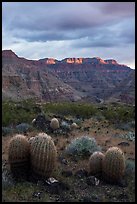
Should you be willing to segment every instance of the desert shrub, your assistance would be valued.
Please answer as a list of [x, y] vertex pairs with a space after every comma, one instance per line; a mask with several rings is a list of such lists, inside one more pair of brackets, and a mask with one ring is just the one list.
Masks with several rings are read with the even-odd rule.
[[131, 122], [126, 122], [118, 123], [114, 125], [115, 127], [115, 128], [129, 131], [131, 128], [135, 128], [135, 121], [129, 121]]
[[128, 175], [132, 175], [130, 174], [135, 173], [135, 161], [130, 159], [127, 159], [126, 161], [126, 165], [125, 174]]
[[128, 133], [124, 134], [120, 134], [119, 137], [127, 139], [130, 141], [135, 141], [135, 132], [133, 132], [129, 131]]
[[64, 121], [62, 121], [60, 127], [65, 131], [70, 131], [70, 124], [69, 126], [68, 122]]
[[13, 134], [14, 133], [14, 129], [9, 127], [2, 127], [2, 136], [5, 136], [9, 134]]
[[69, 103], [65, 102], [67, 103], [52, 103], [44, 104], [43, 107], [44, 112], [51, 112], [56, 114], [67, 115], [75, 116], [83, 118], [89, 118], [96, 113], [97, 109], [95, 106], [96, 105], [91, 104], [87, 104], [85, 103], [81, 104], [77, 103]]
[[22, 123], [16, 126], [16, 128], [17, 132], [20, 133], [24, 133], [30, 130], [31, 130], [32, 127], [28, 124], [26, 123]]
[[116, 106], [108, 105], [108, 108], [104, 110], [103, 111], [102, 113], [105, 117], [107, 119], [114, 123], [119, 123], [133, 121], [135, 118], [135, 111], [133, 107], [131, 106], [123, 105], [125, 106], [118, 105]]
[[94, 119], [98, 121], [102, 121], [105, 120], [105, 116], [103, 116], [101, 112], [98, 111], [96, 114], [96, 115], [93, 116]]
[[18, 103], [10, 101], [5, 101], [7, 102], [2, 102], [2, 125], [4, 126], [8, 126], [12, 124], [12, 125], [16, 125], [20, 123], [30, 123], [35, 116], [35, 113], [33, 109], [33, 106], [31, 106], [27, 104], [24, 104], [23, 106], [23, 102]]
[[10, 173], [5, 169], [3, 169], [2, 174], [2, 188], [3, 190], [9, 188], [13, 186], [14, 182], [14, 181]]
[[72, 140], [70, 144], [66, 147], [66, 153], [69, 155], [76, 156], [85, 157], [90, 155], [94, 152], [96, 151], [100, 151], [101, 149], [101, 147], [97, 145], [97, 143], [95, 139], [95, 138], [87, 136], [83, 136]]
[[82, 119], [78, 118], [73, 118], [73, 120], [71, 120], [79, 126], [81, 125], [82, 121]]
[[126, 139], [130, 141], [131, 141], [135, 142], [135, 132], [128, 131], [130, 132], [123, 134], [117, 134], [117, 133], [114, 135], [112, 136], [116, 137]]

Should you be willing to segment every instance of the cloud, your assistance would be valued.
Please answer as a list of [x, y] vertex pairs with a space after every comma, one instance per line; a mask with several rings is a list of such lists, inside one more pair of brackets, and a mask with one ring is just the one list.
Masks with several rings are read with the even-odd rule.
[[[71, 51], [73, 54], [78, 53], [84, 55], [83, 49], [86, 54], [93, 48], [100, 53], [99, 50], [105, 49], [109, 56], [110, 51], [107, 49], [114, 51], [117, 47], [118, 52], [129, 45], [130, 49], [134, 49], [135, 37], [135, 2], [2, 2], [2, 37], [3, 49], [14, 48], [17, 52], [22, 54], [27, 52], [28, 56], [34, 56], [33, 52], [37, 44], [40, 54], [47, 56], [47, 51], [45, 55], [45, 50], [48, 50], [48, 53], [55, 55], [61, 58], [65, 53], [67, 58]], [[26, 51], [26, 46], [29, 51]]]

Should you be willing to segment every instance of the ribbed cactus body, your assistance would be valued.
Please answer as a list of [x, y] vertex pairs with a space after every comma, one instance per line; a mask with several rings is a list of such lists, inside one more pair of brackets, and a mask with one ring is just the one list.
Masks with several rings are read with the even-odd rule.
[[34, 137], [31, 141], [30, 146], [30, 155], [31, 167], [33, 172], [40, 176], [45, 177], [47, 178], [51, 176], [54, 169], [56, 165], [56, 157], [57, 155], [56, 148], [53, 141], [51, 137], [44, 133], [40, 133], [39, 135]]
[[54, 130], [58, 129], [60, 127], [59, 122], [57, 118], [52, 118], [50, 123], [50, 127]]
[[27, 173], [29, 166], [29, 147], [30, 147], [29, 143], [27, 139], [24, 135], [19, 135], [21, 134], [14, 136], [10, 141], [9, 145], [8, 154], [8, 158], [10, 166], [10, 168], [12, 172], [15, 176], [19, 176], [23, 174], [25, 175]]
[[104, 154], [102, 152], [98, 151], [95, 152], [90, 156], [89, 161], [89, 173], [94, 174], [92, 175], [97, 174], [103, 173], [102, 172], [102, 167], [104, 156]]
[[103, 173], [104, 178], [108, 181], [117, 182], [121, 179], [124, 174], [125, 168], [125, 159], [124, 154], [120, 148], [116, 147], [110, 147], [107, 151], [104, 158], [102, 167]]

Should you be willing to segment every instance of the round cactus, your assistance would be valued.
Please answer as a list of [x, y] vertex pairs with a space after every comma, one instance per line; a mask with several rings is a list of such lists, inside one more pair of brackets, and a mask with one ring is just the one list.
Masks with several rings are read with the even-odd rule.
[[72, 130], [73, 129], [77, 129], [78, 127], [78, 125], [77, 124], [73, 122], [71, 125]]
[[103, 162], [102, 168], [103, 176], [107, 181], [112, 182], [117, 182], [121, 179], [124, 174], [125, 170], [125, 159], [124, 154], [120, 148], [116, 147], [110, 147], [105, 154], [105, 156]]
[[8, 155], [9, 165], [10, 163], [10, 168], [13, 174], [18, 177], [19, 176], [25, 176], [27, 172], [28, 174], [29, 164], [29, 150], [30, 146], [28, 141], [26, 137], [23, 135], [18, 134], [11, 139], [9, 143]]
[[98, 174], [102, 173], [102, 166], [103, 160], [105, 155], [101, 152], [99, 151], [94, 152], [90, 157], [89, 160], [89, 173], [94, 174]]
[[59, 122], [57, 118], [52, 118], [50, 123], [50, 127], [54, 130], [58, 129], [59, 127]]
[[53, 141], [51, 137], [44, 133], [40, 133], [32, 139], [30, 143], [30, 158], [32, 171], [37, 175], [42, 177], [49, 178], [51, 175], [56, 165], [56, 159], [57, 153], [56, 148]]

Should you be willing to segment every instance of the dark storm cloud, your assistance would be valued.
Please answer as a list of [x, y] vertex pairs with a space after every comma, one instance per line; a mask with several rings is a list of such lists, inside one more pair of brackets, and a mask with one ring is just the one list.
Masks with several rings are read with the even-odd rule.
[[[25, 56], [33, 58], [33, 57], [38, 58], [38, 54], [33, 51], [39, 47], [39, 55], [45, 57], [45, 48], [51, 57], [57, 56], [61, 59], [63, 56], [68, 57], [71, 53], [74, 58], [75, 53], [78, 56], [90, 56], [90, 49], [94, 46], [94, 52], [101, 54], [109, 47], [108, 55], [111, 53], [110, 57], [119, 53], [119, 58], [122, 54], [124, 60], [124, 53], [126, 59], [130, 55], [130, 59], [134, 60], [135, 26], [135, 2], [2, 2], [2, 34], [3, 48], [13, 49]], [[123, 53], [126, 48], [127, 52]]]
[[109, 2], [105, 4], [102, 4], [102, 12], [105, 14], [117, 15], [122, 16], [129, 16], [133, 15], [134, 17], [135, 13], [135, 2], [116, 2], [118, 3], [114, 2]]
[[[14, 36], [16, 37], [25, 39], [29, 41], [33, 41], [62, 40], [74, 39], [84, 37], [88, 34], [83, 30], [87, 29], [91, 30], [95, 30], [99, 27], [104, 27], [104, 31], [102, 28], [102, 32], [104, 33], [106, 32], [106, 28], [121, 21], [123, 16], [130, 17], [134, 14], [134, 5], [130, 3], [126, 2], [122, 3], [118, 2], [105, 3], [91, 2], [93, 3], [85, 2], [50, 2], [29, 2], [27, 3], [23, 2], [19, 2], [15, 3], [11, 2], [9, 3], [3, 3], [3, 27], [6, 23], [6, 29], [9, 29]], [[10, 11], [10, 19], [8, 17]], [[120, 15], [115, 16], [116, 13]]]

